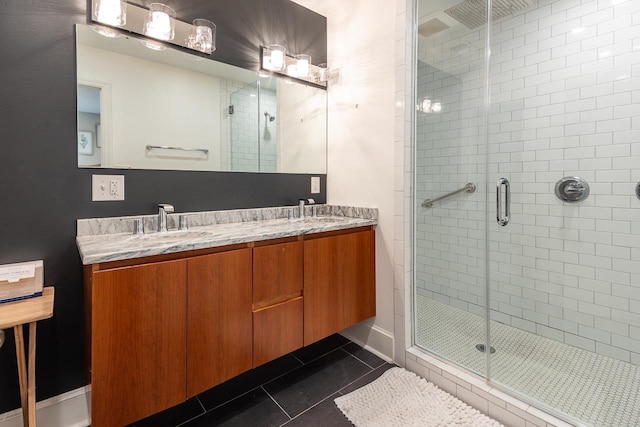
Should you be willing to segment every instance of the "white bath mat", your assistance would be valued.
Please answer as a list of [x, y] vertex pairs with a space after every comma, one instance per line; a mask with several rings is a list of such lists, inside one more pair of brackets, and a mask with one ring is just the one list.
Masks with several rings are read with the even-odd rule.
[[369, 384], [346, 395], [335, 399], [335, 403], [347, 418], [357, 427], [443, 427], [458, 426], [481, 427], [497, 427], [503, 425], [495, 421], [411, 372], [396, 367], [388, 370], [379, 378]]

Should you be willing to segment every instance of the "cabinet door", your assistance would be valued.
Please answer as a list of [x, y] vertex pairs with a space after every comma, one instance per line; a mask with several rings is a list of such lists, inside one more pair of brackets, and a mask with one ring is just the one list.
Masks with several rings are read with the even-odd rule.
[[187, 396], [192, 397], [245, 371], [252, 368], [252, 250], [249, 248], [188, 259], [188, 274], [187, 355]]
[[373, 229], [305, 241], [304, 252], [304, 346], [312, 343], [375, 315], [375, 238]]
[[254, 324], [253, 337], [253, 367], [256, 367], [303, 347], [303, 301], [302, 296], [291, 300], [255, 311], [253, 315]]
[[376, 310], [375, 285], [375, 232], [371, 230], [342, 236], [343, 248], [343, 314], [344, 328], [351, 326], [371, 317], [375, 316]]
[[94, 272], [92, 292], [92, 325], [91, 348], [92, 384], [92, 426], [122, 426], [143, 418], [184, 401], [186, 397], [185, 368], [186, 334], [186, 262], [181, 260]]
[[304, 345], [308, 345], [343, 329], [344, 322], [343, 317], [343, 300], [341, 259], [342, 255], [342, 236], [335, 236], [304, 241]]
[[258, 247], [253, 248], [253, 308], [257, 309], [293, 298], [301, 295], [303, 279], [303, 247], [302, 242], [292, 242]]

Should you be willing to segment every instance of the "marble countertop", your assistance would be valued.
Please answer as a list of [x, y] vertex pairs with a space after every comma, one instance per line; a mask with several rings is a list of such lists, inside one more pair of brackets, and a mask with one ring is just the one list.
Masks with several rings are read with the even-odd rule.
[[[173, 214], [169, 224], [170, 232], [152, 232], [136, 236], [129, 230], [134, 220], [142, 216], [78, 220], [78, 235], [76, 240], [83, 265], [136, 258], [259, 241], [373, 225], [377, 225], [377, 209], [339, 207], [323, 205], [318, 207], [316, 217], [312, 217], [310, 207], [307, 216], [303, 219], [289, 219], [293, 208], [274, 208], [183, 214], [191, 217], [190, 228], [186, 230], [171, 230], [171, 225], [177, 223], [178, 214]], [[154, 216], [144, 216], [145, 223], [154, 220]]]

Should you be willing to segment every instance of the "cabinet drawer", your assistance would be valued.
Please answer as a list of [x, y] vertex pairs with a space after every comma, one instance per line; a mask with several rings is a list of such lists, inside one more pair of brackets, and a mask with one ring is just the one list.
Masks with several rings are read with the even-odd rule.
[[253, 248], [253, 309], [255, 310], [294, 298], [302, 294], [303, 282], [303, 243], [298, 241], [258, 247]]
[[302, 347], [303, 343], [303, 298], [299, 297], [273, 306], [267, 307], [253, 312], [253, 364], [254, 368]]

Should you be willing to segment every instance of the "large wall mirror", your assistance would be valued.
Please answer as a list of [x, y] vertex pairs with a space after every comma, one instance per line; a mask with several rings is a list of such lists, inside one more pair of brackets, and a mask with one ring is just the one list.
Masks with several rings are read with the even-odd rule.
[[77, 25], [78, 166], [89, 168], [111, 168], [297, 173], [326, 173], [327, 94], [325, 90], [277, 77], [260, 78], [255, 72], [207, 59], [168, 47], [162, 51], [150, 50], [133, 36], [124, 35], [118, 38], [106, 38], [86, 25]]

